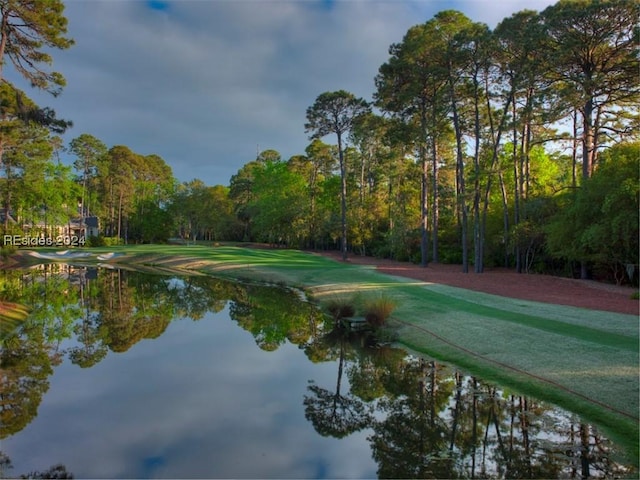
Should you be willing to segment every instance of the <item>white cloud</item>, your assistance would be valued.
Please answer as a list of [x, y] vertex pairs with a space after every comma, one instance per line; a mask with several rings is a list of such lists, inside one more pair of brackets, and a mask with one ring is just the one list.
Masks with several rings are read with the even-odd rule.
[[285, 158], [303, 152], [309, 140], [304, 132], [305, 112], [321, 92], [344, 89], [371, 100], [374, 92], [374, 78], [380, 65], [388, 59], [388, 46], [400, 41], [410, 26], [426, 21], [440, 10], [451, 8], [462, 10], [470, 18], [494, 26], [500, 19], [524, 8], [543, 9], [550, 1], [542, 0], [495, 2], [488, 0], [372, 1], [364, 0], [325, 2], [285, 0], [224, 0], [167, 2], [166, 10], [150, 9], [147, 2], [98, 0], [93, 2], [69, 1], [65, 12], [69, 19], [69, 34], [77, 43], [72, 49], [54, 53], [54, 68], [64, 74], [69, 84], [57, 100], [25, 88], [38, 103], [54, 107], [60, 117], [73, 120], [75, 126], [64, 136], [67, 141], [85, 132], [95, 135], [109, 145], [122, 144], [141, 154], [161, 154], [181, 181], [199, 178], [209, 184], [228, 184], [231, 176], [244, 164], [255, 157], [257, 147], [278, 149]]

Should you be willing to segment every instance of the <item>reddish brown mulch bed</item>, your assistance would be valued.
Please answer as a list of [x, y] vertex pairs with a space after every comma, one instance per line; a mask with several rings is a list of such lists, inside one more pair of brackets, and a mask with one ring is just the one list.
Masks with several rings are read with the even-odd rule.
[[[484, 273], [462, 273], [462, 267], [458, 265], [430, 264], [425, 268], [409, 263], [351, 255], [346, 259], [349, 263], [375, 266], [377, 270], [383, 273], [473, 290], [486, 293], [527, 300], [635, 315], [640, 314], [639, 301], [630, 297], [636, 291], [634, 288], [611, 285], [588, 280], [582, 280], [535, 274], [518, 274], [511, 270], [500, 268], [485, 269]], [[322, 255], [341, 261], [340, 255], [333, 252], [321, 252]]]

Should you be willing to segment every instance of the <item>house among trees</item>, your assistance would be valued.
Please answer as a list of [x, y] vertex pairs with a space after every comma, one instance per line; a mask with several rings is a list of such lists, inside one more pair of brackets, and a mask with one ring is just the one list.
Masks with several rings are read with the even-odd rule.
[[66, 232], [62, 235], [67, 235], [88, 238], [93, 236], [96, 237], [100, 234], [99, 219], [97, 216], [87, 216], [71, 220], [65, 227], [67, 228]]
[[98, 216], [88, 216], [71, 219], [67, 223], [51, 224], [47, 224], [41, 221], [37, 223], [31, 224], [24, 223], [22, 230], [32, 236], [57, 238], [55, 237], [74, 237], [87, 239], [92, 236], [98, 236], [100, 233], [100, 224]]

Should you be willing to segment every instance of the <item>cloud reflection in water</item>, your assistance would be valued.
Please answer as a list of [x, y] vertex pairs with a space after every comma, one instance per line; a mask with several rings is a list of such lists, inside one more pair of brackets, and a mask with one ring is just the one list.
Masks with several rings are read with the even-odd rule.
[[341, 440], [319, 437], [304, 416], [302, 400], [309, 379], [330, 385], [335, 381], [336, 369], [333, 362], [311, 364], [300, 349], [288, 343], [275, 351], [266, 353], [257, 348], [253, 336], [228, 320], [227, 310], [216, 314], [207, 314], [201, 321], [181, 320], [172, 322], [163, 335], [153, 340], [143, 340], [123, 354], [112, 354], [90, 369], [81, 369], [67, 361], [55, 370], [48, 393], [43, 398], [38, 417], [19, 435], [6, 441], [4, 448], [13, 460], [15, 472], [43, 469], [54, 463], [62, 463], [78, 478], [148, 478], [152, 477], [191, 478], [374, 478], [376, 468], [363, 432]]

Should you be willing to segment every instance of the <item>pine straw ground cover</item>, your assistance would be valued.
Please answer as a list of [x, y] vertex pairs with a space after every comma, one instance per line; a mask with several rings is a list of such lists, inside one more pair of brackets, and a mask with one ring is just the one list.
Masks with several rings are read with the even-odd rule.
[[303, 288], [313, 300], [319, 302], [337, 295], [363, 294], [383, 294], [394, 299], [396, 307], [389, 321], [398, 330], [398, 342], [410, 350], [455, 364], [475, 375], [497, 381], [516, 391], [558, 404], [601, 426], [610, 436], [626, 447], [632, 461], [638, 462], [639, 414], [639, 332], [637, 316], [515, 299], [382, 274], [371, 267], [343, 263], [305, 252], [274, 249], [253, 249], [225, 246], [215, 248], [199, 246], [135, 246], [91, 249], [96, 252], [118, 252], [111, 262], [132, 266], [151, 266], [177, 272], [188, 270], [242, 280], [261, 280]]

